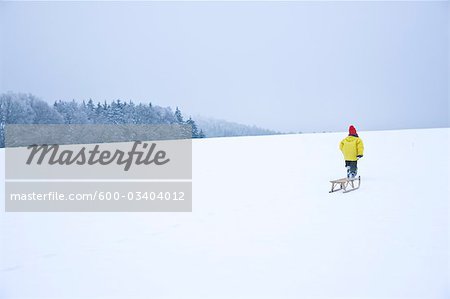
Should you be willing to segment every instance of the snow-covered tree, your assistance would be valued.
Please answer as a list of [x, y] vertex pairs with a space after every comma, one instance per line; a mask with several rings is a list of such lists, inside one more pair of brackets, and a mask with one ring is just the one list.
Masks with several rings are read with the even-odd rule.
[[181, 112], [179, 108], [177, 107], [176, 106], [175, 114], [175, 118], [177, 122], [181, 124], [184, 123], [183, 117]]
[[34, 113], [34, 118], [32, 122], [34, 124], [59, 124], [63, 123], [63, 117], [54, 109], [45, 102], [39, 99], [32, 95], [28, 95], [26, 99], [27, 103], [29, 104]]
[[84, 124], [89, 123], [88, 118], [84, 109], [74, 100], [73, 100], [69, 102], [64, 102], [60, 100], [60, 101], [56, 102], [55, 105], [56, 110], [62, 115], [65, 124]]
[[190, 117], [186, 122], [186, 124], [190, 125], [192, 129], [192, 138], [199, 138], [199, 132], [196, 124], [194, 120]]
[[30, 94], [23, 94], [8, 93], [0, 95], [0, 147], [5, 147], [4, 138], [4, 131], [6, 124], [58, 124], [63, 122], [63, 119], [60, 114], [45, 102]]

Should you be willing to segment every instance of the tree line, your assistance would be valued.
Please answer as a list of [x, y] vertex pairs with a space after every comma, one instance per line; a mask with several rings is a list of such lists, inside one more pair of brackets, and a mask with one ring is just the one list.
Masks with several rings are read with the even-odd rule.
[[31, 94], [15, 93], [5, 93], [0, 95], [0, 147], [4, 147], [4, 129], [6, 124], [178, 124], [189, 124], [192, 128], [192, 138], [204, 138], [205, 135], [202, 130], [198, 128], [196, 122], [190, 117], [185, 120], [178, 106], [174, 112], [170, 107], [161, 107], [156, 105], [139, 103], [137, 104], [132, 101], [126, 101], [117, 100], [110, 102], [94, 102], [91, 98], [87, 101], [78, 102], [74, 100], [70, 101], [64, 101], [60, 100], [51, 105]]

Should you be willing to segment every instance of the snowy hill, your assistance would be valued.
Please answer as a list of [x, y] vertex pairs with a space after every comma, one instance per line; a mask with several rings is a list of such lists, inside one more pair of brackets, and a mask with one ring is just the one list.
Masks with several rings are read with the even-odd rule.
[[221, 137], [244, 136], [249, 136], [272, 135], [279, 134], [281, 133], [270, 130], [261, 128], [254, 126], [246, 125], [228, 121], [217, 119], [204, 117], [196, 115], [194, 119], [200, 129], [205, 133], [206, 137]]
[[1, 258], [0, 263], [0, 298], [298, 298], [450, 298], [449, 284], [449, 129], [359, 132], [366, 145], [365, 157], [358, 163], [362, 182], [360, 190], [345, 194], [339, 193], [329, 194], [329, 180], [344, 177], [345, 171], [337, 143], [346, 135], [342, 133], [289, 135], [193, 140], [193, 213], [2, 213], [0, 217]]

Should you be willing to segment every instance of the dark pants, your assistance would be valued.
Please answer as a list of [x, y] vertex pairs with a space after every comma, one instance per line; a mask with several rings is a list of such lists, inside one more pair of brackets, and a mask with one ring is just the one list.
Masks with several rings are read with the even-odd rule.
[[346, 159], [345, 164], [345, 165], [347, 169], [347, 177], [356, 177], [357, 173], [357, 161], [347, 161]]

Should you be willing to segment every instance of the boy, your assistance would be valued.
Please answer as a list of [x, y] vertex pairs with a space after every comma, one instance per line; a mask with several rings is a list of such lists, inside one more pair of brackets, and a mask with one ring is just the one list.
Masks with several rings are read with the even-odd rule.
[[359, 137], [354, 126], [352, 124], [349, 128], [349, 135], [341, 141], [340, 145], [340, 149], [344, 156], [345, 161], [345, 165], [347, 169], [347, 179], [355, 179], [357, 172], [357, 160], [363, 156], [364, 147], [363, 142]]

